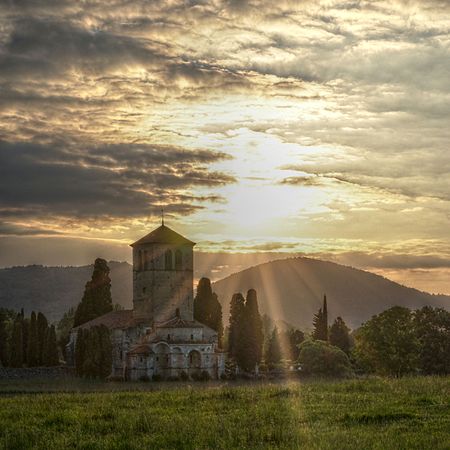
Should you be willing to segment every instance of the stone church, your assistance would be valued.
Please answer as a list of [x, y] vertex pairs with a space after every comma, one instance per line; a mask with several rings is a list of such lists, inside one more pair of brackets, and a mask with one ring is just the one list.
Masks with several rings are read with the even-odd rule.
[[87, 329], [97, 325], [105, 325], [110, 329], [113, 348], [113, 360], [111, 376], [132, 380], [175, 377], [186, 375], [195, 376], [205, 371], [213, 378], [219, 378], [225, 369], [225, 353], [219, 348], [217, 332], [193, 319], [193, 248], [195, 244], [166, 226], [163, 221], [162, 225], [131, 245], [133, 249], [133, 309], [109, 312], [72, 330], [67, 348], [69, 359], [73, 360], [77, 333], [79, 328]]

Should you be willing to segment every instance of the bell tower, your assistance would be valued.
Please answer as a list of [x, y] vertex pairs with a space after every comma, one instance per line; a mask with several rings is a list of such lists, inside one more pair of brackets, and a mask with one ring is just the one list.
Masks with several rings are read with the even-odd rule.
[[133, 249], [133, 314], [135, 318], [152, 322], [163, 322], [172, 318], [178, 314], [181, 319], [193, 321], [193, 248], [195, 243], [187, 239], [166, 226], [162, 217], [162, 225], [131, 245]]

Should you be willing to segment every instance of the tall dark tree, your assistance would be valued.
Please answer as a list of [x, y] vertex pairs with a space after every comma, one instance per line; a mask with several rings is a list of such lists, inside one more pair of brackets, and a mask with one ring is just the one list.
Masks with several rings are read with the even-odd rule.
[[8, 335], [7, 330], [6, 321], [0, 320], [0, 367], [9, 365], [9, 348]]
[[10, 354], [9, 349], [10, 345], [10, 341], [9, 337], [11, 333], [11, 326], [13, 322], [14, 315], [13, 312], [4, 308], [0, 308], [0, 367], [3, 366], [5, 367], [9, 365], [9, 358]]
[[93, 327], [87, 330], [79, 330], [77, 336], [76, 349], [75, 353], [76, 369], [78, 375], [91, 378], [105, 378], [111, 373], [112, 365], [112, 346], [110, 338], [110, 333], [107, 327], [102, 325]]
[[43, 364], [49, 367], [58, 365], [59, 363], [58, 347], [57, 344], [55, 326], [51, 325], [47, 331], [47, 335], [45, 341], [45, 346], [43, 352]]
[[111, 374], [112, 368], [112, 346], [109, 329], [105, 326], [101, 326], [96, 328], [98, 328], [100, 348], [99, 363], [98, 377], [102, 379], [107, 378]]
[[240, 368], [249, 372], [253, 372], [261, 360], [264, 335], [263, 337], [262, 322], [258, 309], [257, 294], [254, 289], [250, 289], [247, 294], [243, 318], [243, 326], [241, 330], [237, 354], [237, 362]]
[[313, 321], [314, 330], [312, 334], [313, 339], [317, 340], [328, 341], [328, 323], [327, 300], [325, 294], [323, 302], [323, 307], [319, 309], [318, 313], [314, 316]]
[[37, 320], [36, 315], [34, 311], [32, 311], [30, 320], [29, 324], [29, 328], [27, 348], [26, 358], [27, 366], [29, 367], [33, 367], [37, 366], [39, 361], [38, 346], [38, 341]]
[[83, 376], [83, 365], [85, 360], [86, 348], [86, 340], [87, 330], [86, 332], [80, 327], [77, 332], [76, 342], [75, 347], [75, 356], [74, 354], [76, 372], [78, 376]]
[[348, 355], [350, 352], [351, 342], [350, 335], [350, 331], [344, 321], [341, 317], [337, 317], [330, 328], [329, 335], [329, 340], [330, 344], [339, 348], [343, 351]]
[[94, 265], [94, 268], [91, 280], [86, 283], [84, 294], [82, 299], [76, 310], [74, 320], [74, 327], [78, 326], [104, 314], [113, 310], [111, 291], [111, 281], [109, 275], [110, 271], [106, 261], [100, 258], [96, 258]]
[[215, 293], [213, 293], [210, 280], [207, 278], [200, 278], [197, 288], [197, 293], [194, 299], [194, 318], [200, 322], [210, 327], [218, 333], [219, 345], [221, 345], [223, 333], [222, 314], [222, 308]]
[[27, 363], [28, 342], [29, 333], [30, 327], [30, 319], [26, 318], [25, 318], [23, 308], [20, 314], [21, 318], [22, 332], [22, 349], [23, 363]]
[[272, 332], [268, 345], [267, 351], [265, 356], [266, 364], [273, 365], [277, 364], [281, 361], [282, 355], [280, 337], [277, 327], [275, 327]]
[[75, 310], [71, 307], [63, 316], [57, 325], [57, 334], [58, 344], [65, 360], [66, 356], [66, 345], [68, 344], [70, 336], [70, 332], [74, 325], [74, 320]]
[[289, 345], [290, 355], [289, 353], [289, 358], [291, 361], [295, 361], [298, 359], [300, 351], [299, 347], [301, 343], [306, 339], [303, 332], [297, 329], [291, 329], [287, 331], [287, 337]]
[[245, 307], [245, 300], [241, 293], [237, 293], [232, 296], [230, 306], [230, 310], [228, 344], [228, 353], [231, 358], [236, 358], [237, 354], [238, 345], [243, 324], [243, 320]]
[[43, 366], [44, 362], [44, 353], [46, 337], [48, 332], [48, 321], [43, 313], [39, 312], [37, 316], [37, 331], [38, 353], [38, 364]]
[[10, 366], [19, 368], [23, 366], [24, 359], [23, 346], [23, 319], [19, 314], [14, 322], [10, 346], [11, 351], [10, 354]]
[[418, 358], [418, 367], [421, 372], [425, 374], [431, 374], [446, 375], [450, 374], [450, 312], [443, 309], [426, 306], [421, 309], [414, 312], [414, 322], [415, 332], [419, 347]]

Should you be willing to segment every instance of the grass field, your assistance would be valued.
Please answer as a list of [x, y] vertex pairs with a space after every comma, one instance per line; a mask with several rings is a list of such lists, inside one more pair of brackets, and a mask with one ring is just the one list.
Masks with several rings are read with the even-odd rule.
[[[360, 449], [450, 449], [450, 378], [425, 377], [394, 380], [376, 378], [363, 380], [331, 381], [311, 381], [272, 385], [266, 384], [225, 385], [196, 383], [185, 385], [134, 384], [78, 383], [65, 384], [32, 382], [13, 385], [5, 382], [0, 383], [0, 448], [11, 449], [37, 448], [42, 449], [80, 448], [91, 449], [115, 448], [120, 449], [206, 449], [255, 448]], [[64, 388], [70, 392], [56, 392]]]

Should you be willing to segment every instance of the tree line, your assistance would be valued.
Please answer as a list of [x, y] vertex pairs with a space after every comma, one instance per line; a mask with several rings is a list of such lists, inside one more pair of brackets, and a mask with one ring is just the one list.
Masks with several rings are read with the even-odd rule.
[[260, 368], [273, 369], [287, 363], [296, 365], [303, 373], [341, 376], [356, 373], [373, 373], [382, 375], [399, 376], [412, 373], [419, 374], [437, 374], [442, 375], [450, 373], [450, 312], [443, 309], [427, 306], [415, 311], [402, 307], [393, 307], [373, 317], [356, 330], [350, 330], [342, 317], [337, 317], [329, 326], [327, 297], [324, 296], [322, 305], [312, 319], [312, 332], [308, 334], [293, 327], [280, 331], [270, 318], [259, 313], [256, 290], [250, 289], [245, 297], [239, 292], [231, 297], [229, 324], [222, 339], [222, 311], [217, 295], [213, 293], [209, 279], [201, 279], [197, 291], [194, 313], [196, 319], [217, 331], [230, 359], [244, 372], [257, 372]]
[[59, 364], [59, 356], [55, 326], [49, 325], [45, 315], [40, 312], [36, 313], [32, 311], [30, 317], [25, 317], [23, 309], [17, 314], [12, 311], [0, 309], [0, 362], [5, 367], [15, 367], [13, 368], [48, 366], [55, 366]]

